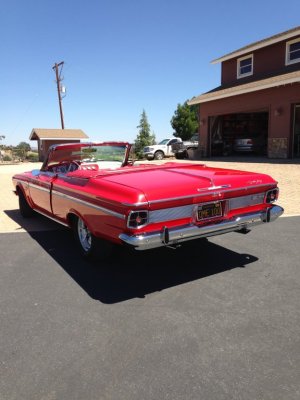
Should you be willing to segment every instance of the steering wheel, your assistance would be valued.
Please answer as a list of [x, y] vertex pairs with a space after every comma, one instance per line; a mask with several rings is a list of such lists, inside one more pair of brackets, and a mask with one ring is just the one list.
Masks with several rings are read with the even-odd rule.
[[80, 168], [80, 164], [76, 161], [72, 160], [74, 161], [71, 161], [67, 172], [72, 172], [78, 170]]

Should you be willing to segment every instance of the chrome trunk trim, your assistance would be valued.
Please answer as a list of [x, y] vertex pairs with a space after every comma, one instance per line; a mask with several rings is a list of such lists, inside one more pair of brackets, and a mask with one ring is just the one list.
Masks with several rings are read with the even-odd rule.
[[158, 223], [160, 222], [173, 220], [187, 218], [191, 218], [196, 205], [195, 204], [191, 204], [191, 205], [182, 206], [152, 211], [149, 212], [149, 223]]

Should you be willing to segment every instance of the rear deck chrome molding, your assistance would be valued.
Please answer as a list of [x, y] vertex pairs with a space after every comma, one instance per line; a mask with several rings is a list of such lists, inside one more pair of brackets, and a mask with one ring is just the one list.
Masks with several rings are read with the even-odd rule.
[[252, 206], [265, 203], [264, 202], [265, 194], [265, 192], [264, 192], [256, 194], [239, 197], [235, 197], [228, 200], [228, 209], [231, 210]]
[[[168, 208], [152, 211], [149, 212], [149, 223], [156, 223], [173, 220], [188, 218], [194, 218], [195, 208], [204, 203], [194, 204]], [[260, 204], [263, 204], [265, 196], [265, 192], [261, 192], [261, 193], [233, 198], [225, 200], [226, 209], [225, 210], [225, 215], [229, 211]]]
[[193, 215], [194, 210], [197, 205], [193, 204], [190, 205], [182, 206], [152, 211], [149, 212], [149, 223], [156, 223], [160, 222], [173, 220], [187, 218], [191, 218]]
[[[179, 228], [170, 228], [168, 231], [168, 245], [175, 245], [184, 241], [217, 235], [230, 232], [238, 231], [246, 229], [250, 229], [254, 226], [273, 221], [282, 215], [284, 211], [282, 207], [275, 205], [266, 210], [259, 212], [242, 214], [231, 219], [223, 221], [218, 223], [205, 226], [198, 226], [193, 224], [185, 225]], [[158, 232], [141, 234], [136, 235], [120, 234], [119, 236], [120, 240], [132, 246], [137, 250], [145, 250], [165, 246], [165, 240], [163, 230]]]

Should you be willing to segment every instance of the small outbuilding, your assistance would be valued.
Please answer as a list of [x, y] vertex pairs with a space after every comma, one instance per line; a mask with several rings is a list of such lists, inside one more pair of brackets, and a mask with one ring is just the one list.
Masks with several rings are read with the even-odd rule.
[[55, 144], [72, 143], [77, 143], [84, 139], [88, 139], [88, 136], [80, 129], [47, 129], [33, 128], [30, 135], [29, 140], [35, 140], [38, 142], [38, 146], [39, 160], [43, 162], [47, 154], [50, 146]]

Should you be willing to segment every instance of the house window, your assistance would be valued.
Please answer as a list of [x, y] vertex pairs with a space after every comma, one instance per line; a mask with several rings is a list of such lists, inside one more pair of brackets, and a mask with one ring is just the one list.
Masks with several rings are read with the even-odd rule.
[[237, 78], [240, 78], [254, 74], [253, 73], [253, 55], [248, 55], [248, 56], [240, 58], [237, 61]]
[[300, 62], [300, 39], [296, 39], [286, 43], [286, 65], [292, 64], [295, 63]]

